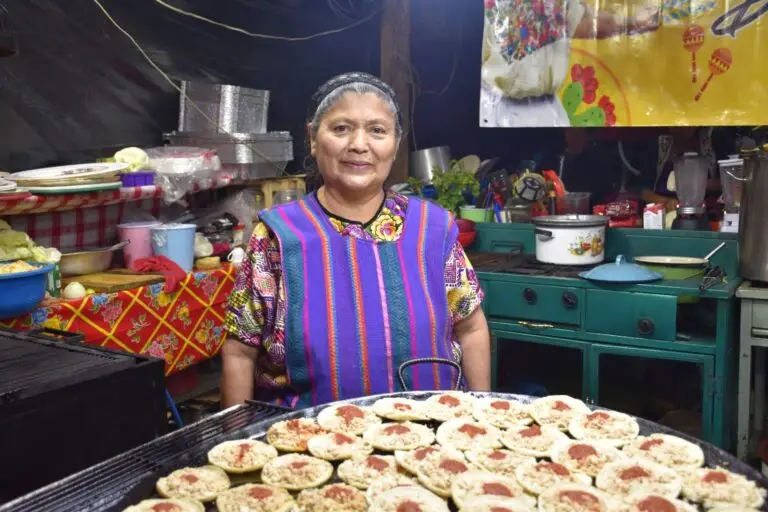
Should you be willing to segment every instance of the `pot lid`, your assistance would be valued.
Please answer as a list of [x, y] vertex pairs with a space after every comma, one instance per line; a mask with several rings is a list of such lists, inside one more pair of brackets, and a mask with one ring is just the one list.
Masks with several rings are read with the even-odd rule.
[[639, 283], [656, 281], [663, 278], [662, 274], [654, 272], [643, 266], [629, 262], [620, 254], [614, 262], [601, 265], [590, 270], [580, 273], [580, 277], [592, 281], [623, 283]]
[[596, 227], [608, 225], [609, 220], [607, 216], [574, 214], [568, 214], [566, 215], [552, 215], [536, 217], [531, 220], [534, 225], [546, 227], [559, 227], [563, 228], [574, 227]]

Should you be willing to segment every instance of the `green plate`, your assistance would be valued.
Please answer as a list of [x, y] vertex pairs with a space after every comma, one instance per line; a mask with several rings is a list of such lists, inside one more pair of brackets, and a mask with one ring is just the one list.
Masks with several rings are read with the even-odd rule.
[[69, 194], [84, 193], [98, 191], [115, 190], [121, 188], [121, 182], [112, 182], [106, 183], [84, 185], [58, 186], [46, 187], [26, 187], [31, 193], [39, 195], [56, 195]]

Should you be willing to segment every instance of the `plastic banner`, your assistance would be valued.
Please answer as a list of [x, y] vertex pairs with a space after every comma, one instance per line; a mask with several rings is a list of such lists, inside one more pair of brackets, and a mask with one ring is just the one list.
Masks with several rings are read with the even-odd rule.
[[601, 0], [587, 3], [582, 0], [485, 0], [484, 30], [481, 74], [480, 125], [486, 127], [575, 127], [695, 125], [704, 126], [768, 124], [768, 70], [761, 59], [768, 48], [768, 0]]

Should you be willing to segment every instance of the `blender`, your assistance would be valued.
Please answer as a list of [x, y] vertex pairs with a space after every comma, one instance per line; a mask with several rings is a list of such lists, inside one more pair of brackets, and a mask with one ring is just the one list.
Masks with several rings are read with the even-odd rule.
[[744, 181], [744, 160], [737, 155], [729, 155], [728, 159], [718, 161], [719, 166], [722, 191], [722, 198], [724, 205], [724, 213], [720, 228], [721, 232], [737, 233], [739, 229], [739, 215], [741, 203], [742, 182]]
[[696, 152], [685, 153], [674, 162], [674, 170], [675, 188], [678, 201], [677, 216], [672, 225], [672, 229], [695, 230], [710, 230], [704, 204], [708, 174], [708, 160]]

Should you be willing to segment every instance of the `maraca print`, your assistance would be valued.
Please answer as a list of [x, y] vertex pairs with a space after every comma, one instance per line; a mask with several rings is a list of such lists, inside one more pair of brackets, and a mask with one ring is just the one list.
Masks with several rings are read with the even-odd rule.
[[696, 55], [697, 53], [704, 43], [705, 37], [705, 31], [701, 26], [693, 24], [687, 27], [683, 34], [683, 45], [686, 51], [691, 52], [691, 79], [692, 83], [697, 83]]
[[711, 80], [716, 76], [722, 75], [728, 71], [732, 65], [733, 59], [731, 51], [726, 48], [719, 48], [714, 50], [708, 62], [709, 75], [707, 79], [704, 83], [695, 97], [695, 101], [698, 102], [706, 90]]

